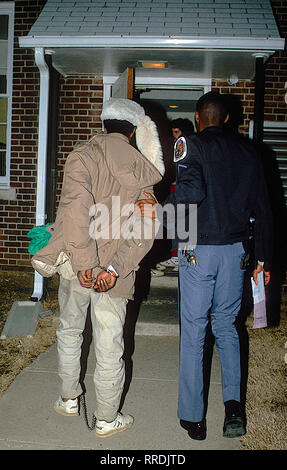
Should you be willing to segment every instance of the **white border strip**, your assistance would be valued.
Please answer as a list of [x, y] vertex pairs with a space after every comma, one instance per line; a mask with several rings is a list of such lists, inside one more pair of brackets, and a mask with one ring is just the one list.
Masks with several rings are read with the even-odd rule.
[[281, 38], [249, 38], [227, 37], [222, 38], [208, 37], [192, 37], [136, 36], [77, 36], [27, 36], [19, 38], [20, 47], [64, 47], [71, 48], [75, 47], [130, 48], [168, 48], [221, 50], [237, 50], [239, 51], [246, 50], [267, 52], [284, 49], [285, 40]]

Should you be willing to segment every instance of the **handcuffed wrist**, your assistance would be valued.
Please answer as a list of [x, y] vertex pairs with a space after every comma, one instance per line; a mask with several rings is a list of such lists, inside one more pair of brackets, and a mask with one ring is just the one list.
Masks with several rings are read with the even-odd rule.
[[119, 277], [118, 273], [116, 272], [114, 268], [111, 265], [106, 268], [106, 272], [107, 272], [114, 277], [117, 278]]

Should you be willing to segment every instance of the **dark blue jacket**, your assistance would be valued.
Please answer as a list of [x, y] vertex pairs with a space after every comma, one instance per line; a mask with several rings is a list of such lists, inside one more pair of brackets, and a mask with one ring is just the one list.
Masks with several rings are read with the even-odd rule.
[[228, 133], [221, 128], [211, 126], [201, 132], [186, 139], [186, 155], [176, 162], [177, 171], [176, 188], [174, 193], [170, 194], [163, 204], [169, 203], [175, 204], [197, 204], [197, 244], [204, 245], [220, 245], [247, 241], [249, 234], [249, 221], [251, 213], [255, 215], [255, 261], [264, 261], [266, 270], [270, 268], [272, 249], [272, 218], [263, 171], [257, 152], [249, 140], [241, 136]]

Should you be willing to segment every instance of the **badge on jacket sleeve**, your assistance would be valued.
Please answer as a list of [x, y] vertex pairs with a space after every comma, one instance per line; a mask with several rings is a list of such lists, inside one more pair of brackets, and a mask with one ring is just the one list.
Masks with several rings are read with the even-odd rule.
[[185, 158], [187, 154], [187, 145], [186, 140], [184, 137], [180, 137], [175, 143], [174, 150], [174, 162], [177, 162]]

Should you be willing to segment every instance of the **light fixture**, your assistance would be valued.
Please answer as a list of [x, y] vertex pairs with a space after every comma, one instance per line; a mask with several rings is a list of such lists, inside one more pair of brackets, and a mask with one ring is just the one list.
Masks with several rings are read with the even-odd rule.
[[168, 107], [172, 109], [176, 109], [180, 107], [177, 105], [169, 105]]
[[167, 66], [167, 62], [165, 61], [160, 61], [156, 62], [150, 61], [138, 61], [139, 65], [144, 68], [166, 68]]
[[231, 75], [228, 79], [228, 83], [231, 85], [236, 85], [238, 82], [238, 77], [235, 75]]

